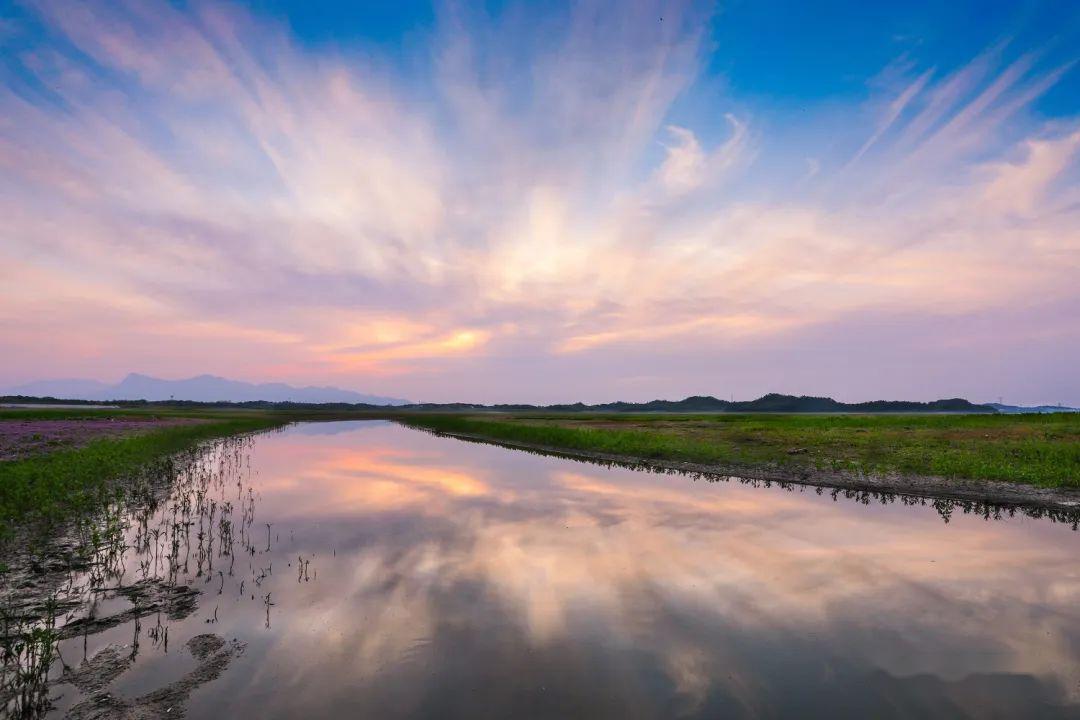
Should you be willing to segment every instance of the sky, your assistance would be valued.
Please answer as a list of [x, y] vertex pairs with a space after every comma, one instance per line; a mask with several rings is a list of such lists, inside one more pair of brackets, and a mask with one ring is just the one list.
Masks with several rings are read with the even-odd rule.
[[210, 373], [238, 379], [335, 386], [423, 401], [546, 402], [644, 400], [701, 394], [748, 399], [770, 392], [832, 396], [841, 400], [965, 398], [980, 401], [1080, 404], [1080, 8], [1069, 2], [549, 2], [345, 2], [273, 0], [240, 3], [138, 1], [13, 3], [0, 0], [0, 387], [55, 377], [115, 381], [132, 371], [173, 378]]

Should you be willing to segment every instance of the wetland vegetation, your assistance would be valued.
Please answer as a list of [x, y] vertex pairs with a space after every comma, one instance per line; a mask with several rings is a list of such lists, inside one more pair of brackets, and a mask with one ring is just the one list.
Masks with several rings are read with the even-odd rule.
[[714, 468], [727, 474], [773, 472], [797, 481], [809, 472], [872, 476], [885, 475], [1021, 483], [1038, 488], [1080, 490], [1080, 413], [1013, 415], [977, 414], [830, 415], [804, 414], [717, 414], [628, 414], [408, 415], [405, 423], [435, 431], [577, 453], [607, 455], [651, 461], [689, 462]]
[[[127, 479], [183, 450], [190, 449], [210, 439], [268, 429], [286, 424], [290, 418], [262, 413], [169, 412], [33, 409], [29, 410], [0, 410], [0, 429], [19, 424], [22, 431], [10, 450], [13, 459], [0, 460], [0, 542], [13, 536], [16, 529], [38, 524], [47, 526], [81, 514], [91, 513], [123, 496], [128, 488]], [[119, 431], [111, 432], [95, 427], [103, 424], [123, 426]], [[62, 424], [64, 432], [57, 432], [49, 427]], [[21, 452], [20, 447], [30, 447], [29, 451]]]
[[955, 483], [1004, 482], [1067, 493], [1080, 492], [1080, 414], [821, 414], [715, 413], [711, 414], [553, 413], [437, 413], [394, 409], [364, 410], [291, 406], [287, 411], [188, 406], [105, 409], [0, 409], [0, 428], [21, 428], [0, 464], [0, 537], [10, 537], [16, 524], [49, 523], [100, 507], [125, 491], [120, 479], [172, 454], [212, 438], [247, 433], [305, 420], [319, 421], [358, 418], [386, 418], [433, 431], [569, 453], [655, 463], [690, 463], [697, 470], [711, 468], [720, 473], [765, 477], [830, 484], [829, 478], [894, 478], [885, 490], [898, 491], [905, 482], [916, 496], [923, 490], [916, 479], [930, 477]]
[[[247, 454], [256, 433], [304, 421], [387, 419], [416, 429], [607, 464], [616, 473], [619, 467], [687, 473], [696, 480], [737, 474], [746, 485], [805, 489], [800, 483], [832, 486], [831, 497], [868, 505], [931, 506], [946, 523], [957, 513], [1007, 521], [1016, 513], [1077, 527], [1077, 509], [1029, 502], [999, 504], [938, 493], [915, 479], [931, 475], [951, 482], [1008, 483], [1075, 494], [1080, 486], [1080, 415], [838, 415], [626, 413], [443, 413], [402, 409], [171, 407], [0, 409], [0, 706], [15, 716], [56, 715], [59, 688], [71, 688], [64, 706], [69, 717], [134, 717], [183, 714], [192, 690], [219, 677], [242, 654], [248, 641], [190, 629], [197, 618], [207, 631], [216, 629], [223, 594], [253, 607], [268, 632], [281, 588], [270, 583], [282, 530], [274, 522], [256, 522], [256, 499]], [[196, 663], [179, 678], [138, 696], [116, 692], [117, 679], [138, 665], [141, 643], [168, 654], [170, 626], [187, 628], [173, 644]], [[301, 584], [318, 580], [314, 552], [277, 557]], [[450, 495], [476, 493], [472, 479], [456, 490], [456, 470], [440, 469], [433, 482], [445, 482]], [[899, 489], [864, 483], [871, 476], [906, 477]], [[200, 609], [200, 598], [216, 597], [213, 608]], [[835, 481], [839, 476], [864, 478], [853, 484]], [[81, 638], [81, 660], [69, 657]], [[381, 467], [377, 454], [364, 461]], [[303, 498], [321, 491], [303, 488]]]
[[[253, 571], [259, 537], [254, 523], [255, 497], [245, 482], [244, 464], [250, 437], [214, 437], [228, 431], [259, 429], [251, 422], [214, 426], [207, 422], [199, 435], [167, 431], [126, 438], [133, 446], [114, 446], [101, 468], [130, 470], [123, 481], [99, 498], [97, 482], [79, 490], [77, 504], [65, 506], [47, 528], [20, 526], [19, 543], [6, 543], [0, 586], [0, 716], [29, 718], [49, 715], [68, 687], [78, 700], [67, 704], [65, 718], [181, 717], [187, 697], [195, 688], [216, 678], [243, 649], [243, 643], [206, 632], [180, 643], [196, 664], [179, 679], [133, 699], [116, 697], [111, 684], [135, 662], [143, 645], [168, 653], [170, 624], [187, 618], [197, 611], [204, 584]], [[94, 441], [75, 451], [93, 459], [107, 451]], [[72, 649], [82, 650], [79, 658], [72, 658]], [[244, 573], [236, 564], [248, 560]]]
[[[762, 706], [788, 717], [987, 716], [1038, 708], [1037, 717], [1072, 718], [1078, 710], [1076, 591], [1067, 581], [1077, 549], [1076, 519], [981, 505], [764, 481], [704, 483], [711, 475], [663, 475], [444, 438], [385, 422], [322, 422], [206, 440], [151, 462], [121, 481], [125, 491], [53, 525], [52, 538], [11, 545], [0, 593], [0, 704], [11, 717], [379, 717], [564, 716], [582, 717], [753, 716]], [[525, 424], [562, 418], [514, 418]]]

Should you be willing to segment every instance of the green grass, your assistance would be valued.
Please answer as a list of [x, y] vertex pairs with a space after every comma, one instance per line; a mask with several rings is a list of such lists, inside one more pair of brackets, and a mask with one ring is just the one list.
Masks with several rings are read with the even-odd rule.
[[150, 464], [210, 439], [273, 428], [295, 421], [351, 420], [389, 417], [386, 411], [336, 411], [317, 408], [295, 408], [285, 412], [238, 408], [201, 408], [158, 406], [142, 408], [0, 408], [0, 422], [11, 420], [56, 420], [122, 418], [200, 418], [202, 423], [160, 427], [128, 436], [97, 439], [76, 448], [61, 448], [22, 459], [0, 462], [0, 541], [11, 537], [14, 527], [49, 523], [97, 511], [124, 491], [125, 484], [116, 480], [135, 474]]
[[187, 409], [156, 406], [151, 408], [110, 408], [106, 409], [92, 408], [0, 408], [0, 420], [44, 420], [122, 418], [170, 417], [211, 419], [260, 418], [279, 416], [262, 410], [248, 410], [239, 408], [213, 409]]
[[520, 442], [571, 451], [598, 452], [637, 458], [685, 461], [729, 467], [840, 470], [877, 474], [896, 472], [913, 475], [1022, 482], [1043, 487], [1080, 487], [1080, 414], [1039, 415], [789, 415], [773, 414], [661, 415], [447, 415], [429, 416], [414, 414], [401, 419], [407, 424], [436, 431], [466, 433], [497, 441]]
[[50, 522], [98, 509], [121, 493], [124, 484], [115, 480], [133, 474], [149, 464], [209, 439], [275, 427], [290, 421], [393, 417], [410, 425], [438, 431], [466, 433], [497, 441], [520, 442], [570, 451], [609, 453], [630, 458], [688, 461], [730, 468], [776, 467], [794, 470], [802, 468], [1014, 481], [1045, 487], [1080, 487], [1080, 415], [812, 415], [744, 414], [689, 415], [607, 414], [435, 415], [391, 411], [367, 412], [292, 412], [285, 414], [236, 409], [173, 409], [157, 407], [150, 409], [0, 409], [0, 420], [146, 416], [202, 418], [204, 423], [164, 427], [132, 436], [94, 440], [86, 445], [13, 461], [0, 461], [0, 538], [11, 535], [13, 526], [38, 521]]
[[[289, 418], [260, 413], [164, 413], [159, 412], [147, 414], [206, 418], [204, 423], [168, 426], [125, 437], [97, 439], [77, 448], [63, 449], [19, 460], [0, 462], [0, 539], [11, 536], [15, 527], [38, 523], [51, 523], [77, 514], [92, 512], [123, 493], [123, 485], [115, 480], [137, 473], [149, 464], [213, 438], [272, 428], [284, 424]], [[62, 419], [128, 415], [133, 413], [75, 410], [0, 411], [0, 418]]]

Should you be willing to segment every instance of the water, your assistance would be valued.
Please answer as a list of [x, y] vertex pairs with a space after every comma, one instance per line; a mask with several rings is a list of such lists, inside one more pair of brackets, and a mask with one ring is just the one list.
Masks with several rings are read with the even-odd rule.
[[[131, 522], [121, 564], [98, 584], [113, 588], [156, 576], [201, 589], [197, 610], [178, 620], [159, 612], [58, 643], [62, 659], [51, 666], [53, 715], [120, 717], [135, 698], [162, 716], [290, 718], [347, 717], [824, 717], [1080, 717], [1080, 535], [1068, 526], [1020, 516], [997, 520], [955, 512], [947, 523], [932, 505], [862, 503], [819, 493], [614, 469], [443, 438], [381, 422], [307, 424], [256, 437], [242, 452], [218, 451], [142, 524]], [[97, 707], [62, 674], [109, 646], [129, 663], [96, 689], [122, 701]], [[207, 652], [212, 672], [184, 644], [205, 633], [219, 637]], [[98, 592], [98, 617], [133, 607], [114, 593]], [[185, 511], [192, 520], [174, 546], [169, 543]]]

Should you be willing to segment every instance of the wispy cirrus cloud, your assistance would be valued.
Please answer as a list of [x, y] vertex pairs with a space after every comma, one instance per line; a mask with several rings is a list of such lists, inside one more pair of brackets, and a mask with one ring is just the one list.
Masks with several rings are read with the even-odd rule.
[[[709, 98], [707, 118], [680, 116], [680, 102], [707, 92], [710, 12], [695, 5], [635, 5], [616, 17], [600, 2], [541, 17], [529, 9], [492, 16], [448, 5], [406, 68], [369, 54], [302, 45], [283, 24], [236, 6], [46, 2], [5, 23], [15, 36], [0, 92], [0, 213], [4, 215], [0, 325], [13, 359], [8, 381], [39, 375], [115, 375], [134, 368], [174, 374], [202, 371], [363, 385], [380, 376], [396, 393], [436, 399], [562, 399], [690, 392], [718, 380], [702, 369], [675, 381], [669, 350], [708, 355], [775, 345], [826, 329], [858, 343], [857, 316], [1006, 317], [1017, 304], [1062, 308], [1075, 301], [1080, 237], [1076, 175], [1077, 116], [1040, 123], [1030, 107], [1072, 67], [1000, 45], [948, 72], [909, 61], [834, 125], [822, 118], [815, 135], [851, 138], [851, 154], [832, 161], [816, 147], [783, 148], [800, 163], [813, 156], [815, 173], [764, 169], [764, 158], [778, 151], [752, 105], [721, 93]], [[755, 369], [727, 366], [722, 382], [758, 391]], [[592, 370], [607, 363], [615, 374], [649, 381], [596, 387]], [[760, 361], [782, 378], [785, 353], [764, 349]], [[1056, 343], [1080, 344], [1080, 338], [1047, 315]], [[802, 390], [842, 393], [842, 374]], [[881, 391], [910, 394], [915, 377]], [[536, 382], [522, 398], [520, 370]]]

